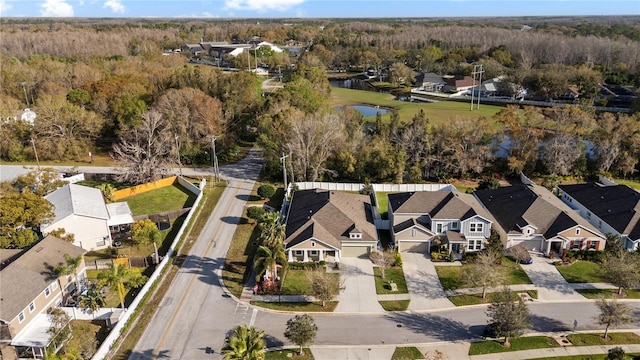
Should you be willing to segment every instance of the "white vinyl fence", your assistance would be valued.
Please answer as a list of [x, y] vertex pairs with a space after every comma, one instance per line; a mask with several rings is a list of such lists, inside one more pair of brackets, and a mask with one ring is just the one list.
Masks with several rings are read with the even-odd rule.
[[190, 211], [184, 221], [168, 251], [153, 273], [134, 299], [129, 308], [125, 309], [125, 312], [106, 338], [92, 358], [92, 360], [100, 360], [105, 359], [112, 346], [120, 336], [123, 328], [129, 321], [132, 315], [137, 309], [142, 299], [147, 293], [158, 278], [171, 259], [171, 257], [175, 251], [177, 245], [183, 235], [185, 230], [194, 214], [202, 198], [203, 190], [206, 185], [206, 180], [201, 180], [199, 188], [189, 184], [184, 184], [189, 182], [178, 176], [178, 181], [190, 191], [198, 195]]

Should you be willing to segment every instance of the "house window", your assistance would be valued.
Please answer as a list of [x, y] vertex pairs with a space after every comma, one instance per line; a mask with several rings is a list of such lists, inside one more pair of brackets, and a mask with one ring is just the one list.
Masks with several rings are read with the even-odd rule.
[[314, 256], [317, 255], [318, 255], [318, 251], [316, 250], [310, 250], [310, 255]]
[[442, 233], [443, 227], [443, 225], [441, 224], [437, 224], [436, 227], [436, 232], [438, 233]]
[[314, 247], [315, 247], [316, 243], [315, 242], [311, 242], [311, 246]]
[[593, 250], [597, 249], [598, 241], [590, 241], [589, 245], [589, 249], [595, 249]]
[[29, 308], [30, 313], [34, 311], [35, 309], [35, 304], [32, 302], [30, 303], [28, 308]]
[[451, 230], [458, 230], [458, 223], [454, 221], [455, 222], [453, 222], [450, 224]]
[[572, 246], [572, 250], [579, 250], [580, 248], [580, 241], [573, 241]]
[[587, 212], [587, 219], [591, 219], [591, 213], [589, 212]]
[[51, 285], [51, 289], [54, 290], [55, 290], [59, 287], [58, 286], [57, 282], [53, 282]]
[[580, 235], [580, 230], [578, 227], [575, 232], [576, 235]]
[[51, 292], [49, 287], [46, 287], [44, 293], [45, 293], [45, 297], [48, 297], [49, 296]]
[[600, 230], [602, 227], [602, 221], [599, 221], [599, 225], [598, 226]]
[[412, 237], [415, 237], [417, 233], [417, 231], [414, 227], [412, 230]]
[[295, 250], [295, 255], [298, 256], [302, 255], [303, 253], [303, 251], [301, 250]]
[[471, 251], [477, 251], [481, 250], [482, 246], [482, 240], [469, 240], [468, 243], [468, 250]]
[[24, 312], [20, 312], [18, 316], [19, 322], [20, 323], [22, 323], [25, 319], [25, 317]]
[[470, 223], [470, 232], [482, 232], [483, 230], [483, 224], [481, 223]]

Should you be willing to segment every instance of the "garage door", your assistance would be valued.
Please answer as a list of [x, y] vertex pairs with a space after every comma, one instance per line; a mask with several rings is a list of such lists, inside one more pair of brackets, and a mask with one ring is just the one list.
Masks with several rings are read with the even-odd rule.
[[398, 248], [400, 252], [412, 252], [428, 254], [430, 250], [430, 241], [425, 242], [411, 241], [399, 241]]
[[541, 251], [540, 244], [541, 246], [541, 241], [538, 239], [534, 239], [536, 240], [532, 240], [512, 241], [512, 246], [519, 245], [517, 244], [524, 246], [527, 250], [532, 251]]
[[346, 246], [342, 248], [341, 256], [344, 257], [368, 257], [369, 255], [369, 247], [367, 246]]

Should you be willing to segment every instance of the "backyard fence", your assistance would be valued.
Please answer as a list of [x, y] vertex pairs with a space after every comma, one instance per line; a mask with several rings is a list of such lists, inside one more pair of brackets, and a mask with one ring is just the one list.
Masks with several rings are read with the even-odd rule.
[[[121, 336], [123, 329], [137, 310], [143, 298], [150, 290], [153, 285], [158, 279], [164, 268], [168, 265], [171, 258], [176, 249], [176, 247], [183, 235], [185, 230], [189, 224], [203, 196], [203, 190], [206, 185], [206, 180], [202, 179], [199, 188], [194, 186], [185, 186], [187, 190], [191, 191], [197, 195], [196, 199], [184, 222], [178, 231], [168, 251], [153, 273], [134, 299], [123, 315], [103, 342], [92, 358], [92, 360], [101, 360], [106, 358], [113, 345]], [[184, 186], [180, 180], [182, 178], [178, 178], [178, 182]]]
[[115, 191], [113, 195], [113, 200], [118, 201], [124, 198], [128, 197], [149, 191], [168, 186], [172, 185], [176, 182], [177, 176], [173, 176], [167, 178], [131, 187]]

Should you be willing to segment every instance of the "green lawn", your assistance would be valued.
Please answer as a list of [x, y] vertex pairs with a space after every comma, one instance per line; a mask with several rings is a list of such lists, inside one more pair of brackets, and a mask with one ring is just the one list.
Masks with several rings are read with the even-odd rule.
[[249, 261], [252, 261], [257, 250], [258, 246], [257, 240], [260, 234], [259, 228], [253, 224], [249, 224], [245, 216], [239, 222], [228, 250], [222, 273], [223, 280], [225, 285], [231, 293], [237, 297], [240, 297], [245, 283], [247, 279], [247, 265]]
[[[285, 275], [282, 290], [282, 295], [312, 295], [311, 291], [311, 287], [307, 277], [308, 270], [295, 270], [289, 269]], [[330, 276], [340, 277], [338, 273], [331, 273]]]
[[[477, 294], [461, 295], [452, 296], [448, 297], [451, 302], [456, 306], [465, 306], [481, 304], [486, 304], [492, 302], [494, 297], [496, 293], [487, 293], [485, 299], [482, 298], [482, 293]], [[516, 291], [517, 294], [523, 293], [527, 293], [534, 299], [538, 299], [537, 290], [529, 290], [525, 291]]]
[[[472, 265], [455, 266], [436, 266], [435, 268], [444, 290], [453, 290], [466, 287], [463, 282], [461, 275], [464, 271], [469, 271]], [[507, 274], [507, 283], [504, 285], [527, 284], [531, 284], [531, 281], [522, 269], [520, 265], [516, 265], [513, 261], [503, 256], [501, 267]]]
[[[607, 354], [591, 354], [587, 356], [583, 355], [568, 356], [550, 357], [531, 359], [534, 360], [607, 360]], [[626, 353], [624, 359], [627, 360], [631, 360], [635, 359], [640, 356], [640, 353]]]
[[335, 309], [338, 303], [337, 301], [326, 301], [325, 303], [326, 307], [322, 307], [322, 302], [284, 302], [280, 303], [266, 302], [262, 302], [252, 301], [251, 304], [257, 306], [263, 307], [269, 309], [282, 311], [301, 312], [333, 312]]
[[544, 336], [534, 336], [530, 337], [510, 338], [511, 345], [510, 349], [503, 346], [503, 341], [490, 340], [471, 343], [471, 346], [469, 351], [469, 355], [476, 355], [524, 350], [535, 349], [559, 347], [560, 345], [552, 338]]
[[107, 180], [103, 181], [97, 180], [83, 180], [76, 183], [78, 185], [97, 188], [99, 186], [106, 183], [111, 185], [117, 190], [119, 190], [128, 187], [128, 186], [122, 183], [114, 181]]
[[620, 179], [613, 179], [613, 181], [617, 183], [622, 185], [626, 185], [637, 190], [640, 190], [640, 181], [636, 180]]
[[[580, 289], [576, 291], [585, 297], [589, 299], [598, 299], [603, 297], [609, 299], [609, 298], [618, 297], [617, 293], [617, 289]], [[640, 290], [632, 289], [628, 290], [623, 288], [623, 292], [622, 299], [640, 299]]]
[[385, 311], [403, 311], [407, 310], [408, 306], [409, 306], [410, 300], [386, 300], [384, 301], [379, 301], [380, 304]]
[[634, 333], [628, 332], [609, 332], [608, 335], [609, 340], [604, 340], [600, 334], [572, 334], [567, 336], [567, 339], [575, 346], [588, 346], [609, 345], [632, 344], [640, 344], [640, 336]]
[[[377, 105], [381, 107], [398, 109], [399, 114], [402, 122], [408, 122], [422, 109], [432, 124], [439, 124], [447, 122], [453, 119], [464, 118], [469, 118], [476, 119], [481, 116], [491, 119], [491, 117], [503, 108], [499, 106], [481, 104], [480, 110], [470, 111], [469, 102], [445, 101], [441, 101], [434, 103], [426, 103], [410, 102], [394, 100], [394, 96], [390, 94], [372, 92], [370, 91], [346, 89], [342, 88], [331, 88], [330, 104], [333, 106], [339, 106], [361, 104], [366, 104]], [[389, 121], [390, 117], [390, 113], [381, 115], [384, 121]]]
[[569, 283], [604, 283], [608, 281], [603, 276], [604, 274], [602, 268], [599, 264], [592, 262], [579, 260], [570, 265], [556, 265], [556, 268]]
[[102, 343], [110, 331], [106, 326], [104, 321], [97, 320], [93, 321], [81, 320], [71, 320], [70, 324], [72, 332], [72, 336], [68, 343], [65, 347], [70, 349], [74, 348], [80, 351], [84, 350], [83, 354], [85, 358], [89, 358], [94, 354], [98, 347], [91, 344], [97, 345]]
[[168, 186], [149, 191], [122, 199], [127, 202], [134, 216], [140, 215], [160, 213], [184, 208], [192, 206], [197, 196], [190, 192], [183, 187], [176, 184], [177, 185]]
[[[377, 266], [373, 268], [377, 294], [404, 294], [408, 293], [408, 291], [404, 274], [402, 267], [397, 267], [389, 268], [385, 269], [386, 279], [383, 280], [381, 276], [381, 269]], [[388, 281], [394, 281], [397, 285], [398, 291], [391, 291], [388, 285]]]
[[414, 347], [396, 347], [391, 360], [407, 360], [424, 359], [424, 356], [418, 348]]
[[388, 219], [388, 196], [389, 192], [376, 192], [376, 195], [378, 203], [378, 208], [380, 215], [382, 219]]
[[301, 355], [298, 354], [298, 348], [294, 349], [287, 349], [270, 351], [265, 353], [265, 360], [314, 360], [313, 354], [309, 348], [303, 348], [303, 354]]

